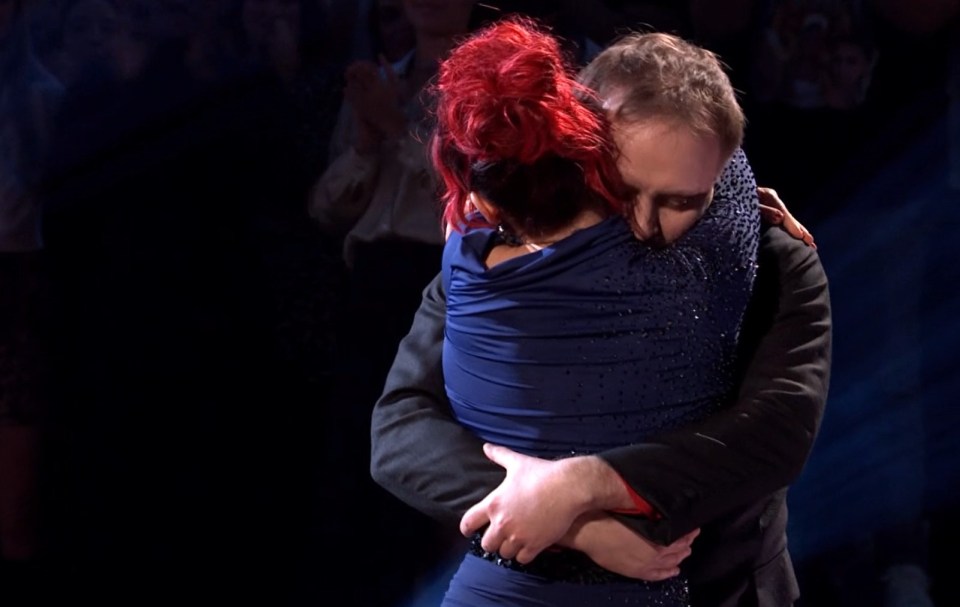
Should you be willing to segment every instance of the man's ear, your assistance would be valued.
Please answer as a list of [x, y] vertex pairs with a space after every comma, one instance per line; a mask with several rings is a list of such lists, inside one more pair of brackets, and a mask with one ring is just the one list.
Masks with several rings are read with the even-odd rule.
[[499, 210], [488, 199], [472, 190], [468, 195], [468, 201], [484, 218], [490, 225], [496, 226], [501, 223], [501, 216]]

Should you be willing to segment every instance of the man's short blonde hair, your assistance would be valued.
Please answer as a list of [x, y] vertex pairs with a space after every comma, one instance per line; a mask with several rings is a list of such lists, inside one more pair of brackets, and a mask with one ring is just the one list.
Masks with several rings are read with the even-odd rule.
[[629, 124], [653, 118], [674, 120], [699, 134], [717, 137], [727, 157], [742, 144], [746, 121], [732, 85], [720, 60], [714, 53], [673, 35], [662, 33], [633, 33], [620, 38], [594, 58], [579, 74], [580, 82], [597, 92], [612, 120]]

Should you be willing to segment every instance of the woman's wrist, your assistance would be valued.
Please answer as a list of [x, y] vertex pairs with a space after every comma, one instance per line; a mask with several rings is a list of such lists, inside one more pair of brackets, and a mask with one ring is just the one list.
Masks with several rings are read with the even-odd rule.
[[588, 547], [589, 530], [594, 519], [599, 515], [596, 513], [585, 513], [576, 518], [566, 533], [557, 543], [560, 546], [570, 549], [586, 552]]

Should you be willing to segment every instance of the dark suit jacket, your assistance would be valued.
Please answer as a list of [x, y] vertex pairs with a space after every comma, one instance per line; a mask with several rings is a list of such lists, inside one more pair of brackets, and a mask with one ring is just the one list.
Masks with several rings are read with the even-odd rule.
[[[627, 446], [600, 454], [631, 486], [664, 516], [658, 521], [624, 516], [629, 524], [654, 542], [669, 543], [699, 526], [703, 530], [683, 568], [690, 577], [695, 607], [761, 606], [784, 607], [798, 598], [797, 584], [786, 547], [786, 487], [797, 478], [812, 447], [822, 416], [828, 387], [831, 350], [831, 318], [827, 279], [816, 251], [777, 228], [765, 227], [762, 235], [757, 280], [741, 336], [742, 379], [738, 395], [729, 407], [705, 420], [638, 445]], [[434, 280], [427, 288], [411, 330], [402, 343], [372, 417], [371, 474], [377, 483], [411, 506], [438, 519], [456, 524], [463, 513], [501, 483], [504, 470], [484, 457], [479, 439], [452, 419], [445, 394], [441, 366], [445, 302], [439, 280]]]

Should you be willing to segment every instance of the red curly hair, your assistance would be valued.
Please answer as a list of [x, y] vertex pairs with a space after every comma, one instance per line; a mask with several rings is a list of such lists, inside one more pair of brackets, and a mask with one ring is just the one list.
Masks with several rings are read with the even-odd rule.
[[623, 189], [607, 121], [593, 93], [578, 83], [557, 39], [531, 18], [514, 16], [480, 29], [456, 47], [441, 65], [433, 91], [436, 99], [436, 125], [431, 144], [431, 157], [439, 175], [445, 221], [458, 230], [467, 224], [465, 204], [470, 191], [478, 191], [496, 205], [513, 232], [532, 235], [563, 227], [590, 201], [598, 201], [613, 212], [620, 212], [623, 206]]

